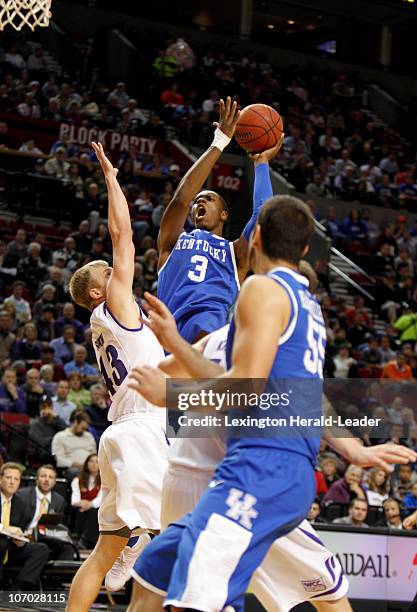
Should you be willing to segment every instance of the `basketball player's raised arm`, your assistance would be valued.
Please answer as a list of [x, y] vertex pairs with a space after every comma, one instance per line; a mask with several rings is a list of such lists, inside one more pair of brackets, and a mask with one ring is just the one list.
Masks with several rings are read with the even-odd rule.
[[267, 200], [273, 196], [272, 184], [270, 178], [269, 162], [278, 154], [282, 146], [284, 140], [285, 134], [283, 134], [276, 146], [259, 154], [254, 154], [250, 156], [255, 166], [255, 172], [253, 196], [253, 212], [243, 231], [241, 236], [233, 244], [237, 265], [240, 284], [246, 277], [249, 268], [248, 261], [248, 248], [249, 238], [255, 226], [259, 212], [262, 206]]
[[91, 143], [104, 174], [108, 195], [108, 223], [113, 249], [113, 269], [107, 287], [107, 293], [106, 302], [110, 310], [120, 323], [129, 328], [138, 328], [138, 309], [133, 299], [132, 290], [135, 250], [133, 242], [129, 208], [124, 194], [117, 179], [117, 171], [105, 154], [101, 143]]
[[239, 115], [237, 104], [228, 97], [226, 101], [220, 100], [220, 115], [219, 122], [214, 124], [217, 127], [212, 145], [207, 150], [188, 171], [182, 179], [162, 218], [158, 238], [158, 249], [159, 253], [158, 270], [162, 267], [175, 245], [180, 235], [183, 231], [185, 222], [188, 215], [191, 202], [203, 186], [223, 151], [233, 136]]

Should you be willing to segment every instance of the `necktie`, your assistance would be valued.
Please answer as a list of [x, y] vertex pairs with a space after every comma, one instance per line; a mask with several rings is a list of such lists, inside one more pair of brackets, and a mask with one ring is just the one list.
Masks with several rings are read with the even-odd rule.
[[43, 497], [41, 501], [40, 511], [38, 517], [38, 522], [42, 515], [47, 514], [48, 508], [48, 501], [46, 497]]
[[[6, 499], [4, 499], [2, 506], [1, 522], [2, 522], [3, 527], [9, 527], [10, 525], [10, 513], [11, 509], [10, 504], [10, 500]], [[3, 560], [3, 565], [7, 563], [8, 559], [8, 551], [6, 550]]]

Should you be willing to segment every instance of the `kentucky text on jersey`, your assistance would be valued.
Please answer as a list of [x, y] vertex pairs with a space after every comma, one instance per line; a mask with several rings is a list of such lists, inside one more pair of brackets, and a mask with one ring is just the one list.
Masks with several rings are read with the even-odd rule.
[[184, 249], [199, 251], [207, 253], [215, 259], [219, 261], [226, 262], [227, 257], [227, 253], [226, 249], [222, 248], [216, 248], [212, 246], [208, 240], [189, 238], [190, 239], [184, 238], [183, 239], [179, 238], [176, 244], [175, 249], [180, 250], [186, 250]]
[[214, 235], [205, 230], [196, 229], [189, 233], [182, 233], [168, 259], [159, 271], [158, 282], [158, 297], [168, 306], [176, 321], [180, 334], [192, 343], [201, 331], [210, 332], [217, 330], [227, 323], [229, 309], [235, 303], [239, 287], [233, 244], [222, 237]]

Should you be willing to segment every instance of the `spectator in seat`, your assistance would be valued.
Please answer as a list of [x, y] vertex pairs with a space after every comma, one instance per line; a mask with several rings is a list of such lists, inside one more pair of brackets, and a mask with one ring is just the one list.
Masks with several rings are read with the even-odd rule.
[[366, 500], [366, 494], [360, 484], [362, 479], [363, 471], [361, 468], [352, 464], [347, 467], [344, 477], [333, 483], [326, 494], [323, 499], [324, 503], [335, 503], [348, 504], [353, 499], [357, 498]]
[[18, 262], [22, 259], [27, 256], [27, 243], [26, 241], [27, 237], [26, 232], [23, 228], [19, 228], [16, 233], [15, 239], [9, 243], [7, 247], [6, 254], [8, 257], [9, 267], [17, 267]]
[[[37, 590], [38, 582], [49, 557], [49, 549], [44, 543], [32, 542], [27, 543], [12, 539], [4, 535], [0, 535], [0, 557], [2, 561], [0, 568], [0, 579], [4, 565], [20, 568], [14, 580], [13, 585], [14, 590]], [[0, 469], [1, 524], [2, 530], [7, 532], [11, 536], [22, 536], [27, 524], [27, 506], [16, 494], [20, 486], [22, 470], [19, 464], [8, 462], [2, 465]]]
[[74, 372], [78, 372], [82, 377], [84, 383], [93, 383], [99, 380], [100, 376], [96, 369], [91, 365], [86, 362], [87, 356], [87, 349], [83, 346], [77, 346], [74, 351], [74, 359], [66, 364], [65, 363], [64, 370], [67, 377], [68, 377]]
[[7, 311], [3, 310], [0, 313], [0, 367], [2, 368], [7, 367], [10, 363], [10, 352], [11, 348], [14, 344], [16, 339], [16, 335], [12, 331], [13, 320], [10, 314]]
[[45, 389], [45, 394], [51, 397], [56, 394], [57, 384], [53, 379], [54, 377], [54, 367], [50, 364], [43, 364], [40, 369], [40, 382], [41, 386]]
[[400, 339], [401, 343], [410, 342], [414, 344], [417, 340], [417, 313], [415, 312], [416, 308], [414, 304], [408, 304], [404, 307], [403, 314], [394, 322], [394, 328], [400, 332]]
[[365, 324], [368, 326], [372, 323], [367, 310], [365, 307], [365, 302], [363, 296], [355, 296], [353, 300], [353, 307], [347, 309], [345, 313], [345, 317], [346, 325], [349, 326], [354, 325], [355, 316], [357, 312], [360, 312], [363, 316]]
[[66, 477], [69, 482], [79, 473], [83, 466], [85, 461], [90, 454], [95, 454], [97, 450], [95, 440], [91, 433], [87, 432], [89, 425], [89, 419], [86, 413], [77, 409], [70, 415], [70, 427], [58, 432], [53, 438], [51, 447], [52, 453], [56, 461], [57, 467], [66, 469]]
[[173, 81], [170, 87], [164, 90], [161, 94], [160, 99], [162, 103], [167, 106], [171, 106], [173, 107], [180, 106], [184, 105], [184, 97], [179, 91], [179, 87], [177, 82]]
[[30, 368], [26, 374], [26, 383], [22, 387], [26, 397], [26, 411], [29, 417], [33, 418], [39, 415], [40, 402], [43, 395], [45, 395], [45, 390], [40, 383], [40, 371], [35, 368]]
[[330, 456], [324, 456], [320, 463], [321, 469], [325, 479], [327, 487], [330, 488], [331, 485], [339, 479], [337, 472], [338, 462], [336, 457]]
[[69, 383], [70, 391], [68, 397], [69, 400], [75, 403], [77, 408], [82, 409], [89, 405], [90, 405], [91, 399], [90, 391], [82, 387], [82, 376], [78, 372], [74, 371], [69, 376]]
[[367, 516], [368, 510], [368, 503], [366, 499], [355, 499], [350, 502], [349, 507], [349, 512], [348, 516], [337, 518], [333, 520], [333, 524], [348, 525], [359, 527], [369, 527], [365, 521]]
[[64, 365], [73, 359], [74, 355], [75, 343], [75, 330], [73, 325], [65, 325], [62, 329], [62, 337], [58, 337], [51, 341], [50, 346], [54, 349], [55, 353], [55, 363], [62, 365]]
[[389, 336], [383, 336], [381, 339], [380, 344], [381, 364], [384, 365], [391, 361], [395, 359], [396, 353], [392, 350]]
[[24, 323], [28, 321], [32, 318], [30, 306], [29, 302], [23, 298], [23, 291], [25, 287], [25, 283], [21, 281], [15, 281], [12, 286], [12, 295], [4, 300], [4, 306], [10, 304], [14, 306], [16, 320], [18, 324]]
[[36, 73], [36, 77], [40, 77], [47, 73], [48, 68], [48, 64], [45, 55], [44, 49], [40, 46], [35, 48], [32, 54], [30, 54], [27, 60], [27, 68], [31, 74]]
[[26, 68], [26, 63], [22, 55], [17, 51], [17, 46], [13, 44], [9, 49], [5, 56], [5, 62], [9, 64], [14, 68], [16, 72], [22, 70]]
[[34, 304], [32, 310], [32, 314], [34, 318], [40, 317], [43, 311], [43, 307], [46, 305], [56, 305], [56, 289], [53, 284], [48, 283], [43, 285], [40, 291], [40, 297]]
[[403, 502], [403, 508], [407, 510], [416, 510], [417, 508], [417, 482], [414, 482], [411, 487], [411, 491], [410, 491], [404, 495]]
[[391, 361], [386, 364], [382, 371], [382, 378], [386, 379], [399, 380], [408, 380], [412, 379], [412, 371], [410, 367], [406, 362], [406, 358], [404, 354], [399, 350], [397, 353], [396, 359]]
[[388, 415], [391, 423], [394, 424], [402, 425], [403, 422], [402, 411], [404, 407], [403, 399], [401, 396], [397, 396], [392, 399], [391, 406], [387, 410]]
[[44, 343], [48, 343], [55, 338], [55, 307], [51, 304], [45, 304], [42, 308], [41, 316], [36, 318], [35, 321], [38, 332], [38, 340]]
[[53, 176], [58, 179], [66, 179], [69, 177], [70, 163], [65, 160], [65, 149], [62, 147], [57, 147], [56, 151], [54, 156], [47, 160], [45, 164], [45, 171], [49, 176]]
[[349, 348], [346, 346], [342, 346], [339, 350], [337, 355], [333, 359], [335, 367], [334, 378], [350, 378], [355, 377], [356, 369], [355, 367], [357, 363], [355, 359], [351, 357]]
[[94, 431], [96, 435], [96, 441], [98, 442], [102, 434], [109, 425], [108, 417], [107, 419], [109, 407], [106, 401], [106, 390], [104, 386], [100, 384], [95, 384], [90, 388], [91, 400], [91, 404], [85, 408], [90, 419], [91, 427]]
[[322, 517], [319, 516], [321, 512], [321, 505], [320, 500], [317, 498], [313, 501], [307, 516], [307, 520], [313, 525], [318, 524], [326, 524], [326, 520]]
[[397, 156], [394, 152], [390, 152], [388, 156], [384, 158], [380, 161], [379, 166], [382, 172], [388, 174], [390, 178], [390, 180], [394, 180], [395, 175], [398, 173], [399, 169], [397, 158]]
[[366, 340], [367, 335], [371, 332], [370, 328], [366, 326], [364, 314], [361, 312], [357, 312], [354, 317], [353, 324], [348, 328], [347, 337], [353, 348], [357, 347]]
[[382, 362], [382, 358], [379, 350], [378, 339], [374, 337], [369, 339], [368, 347], [361, 352], [360, 357], [360, 361], [365, 367], [378, 368]]
[[396, 186], [392, 183], [388, 174], [383, 174], [381, 180], [375, 186], [375, 191], [377, 198], [378, 202], [383, 206], [389, 208], [393, 208], [396, 204], [396, 198], [397, 190]]
[[81, 321], [75, 318], [75, 307], [71, 302], [67, 302], [64, 306], [63, 311], [63, 315], [56, 320], [55, 325], [55, 331], [57, 336], [61, 336], [63, 331], [64, 327], [69, 326], [73, 326], [75, 333], [75, 341], [80, 344], [84, 338], [84, 326]]
[[47, 266], [42, 261], [40, 257], [41, 250], [42, 248], [40, 244], [36, 242], [31, 242], [28, 247], [28, 255], [19, 261], [17, 267], [17, 275], [20, 280], [24, 280], [32, 296], [34, 297], [38, 289], [40, 283], [47, 277], [48, 273]]
[[401, 206], [404, 207], [413, 212], [417, 212], [417, 186], [413, 177], [410, 173], [406, 177], [406, 178], [404, 183], [400, 185], [398, 190], [399, 194], [398, 196]]
[[403, 529], [403, 524], [401, 516], [401, 505], [397, 498], [392, 497], [388, 497], [383, 503], [383, 507], [384, 513], [385, 518], [378, 522], [376, 526], [380, 526], [387, 527], [391, 529]]
[[61, 419], [68, 425], [70, 424], [70, 417], [73, 412], [76, 408], [76, 404], [68, 399], [69, 389], [69, 381], [63, 379], [58, 382], [56, 394], [52, 399], [53, 405], [54, 410]]
[[126, 92], [126, 86], [124, 82], [118, 82], [115, 87], [113, 91], [109, 95], [107, 99], [109, 103], [115, 103], [116, 107], [121, 110], [127, 106], [130, 98]]
[[74, 239], [77, 252], [80, 253], [85, 253], [91, 251], [92, 240], [93, 238], [90, 232], [90, 224], [88, 220], [84, 220], [80, 222], [78, 231], [70, 235]]
[[412, 488], [412, 482], [411, 478], [412, 472], [410, 465], [398, 465], [397, 473], [393, 475], [392, 480], [392, 486], [393, 496], [401, 501], [409, 491], [410, 492]]
[[76, 244], [74, 239], [72, 236], [68, 236], [64, 242], [64, 247], [58, 250], [53, 253], [53, 258], [62, 257], [66, 260], [66, 267], [72, 272], [78, 267], [81, 258], [80, 253], [76, 251]]
[[[27, 509], [27, 524], [26, 529], [32, 531], [36, 528], [42, 515], [47, 514], [61, 514], [65, 512], [67, 504], [64, 498], [58, 493], [54, 491], [57, 476], [56, 469], [50, 464], [45, 464], [38, 468], [36, 475], [36, 487], [31, 486], [22, 488], [17, 492], [16, 496], [23, 501]], [[37, 541], [46, 544], [51, 554], [51, 558], [55, 560], [73, 560], [74, 556], [74, 549], [71, 544], [57, 538], [49, 537], [39, 533], [37, 537]]]
[[71, 485], [72, 493], [71, 500], [71, 504], [77, 511], [75, 525], [75, 530], [78, 536], [78, 546], [81, 548], [94, 548], [98, 538], [98, 520], [97, 516], [102, 500], [101, 482], [97, 454], [93, 453], [86, 458], [81, 471], [78, 476], [73, 479]]
[[23, 332], [23, 336], [22, 340], [18, 340], [13, 347], [11, 353], [12, 360], [22, 360], [29, 364], [33, 362], [41, 359], [42, 345], [37, 339], [38, 335], [37, 329], [35, 324], [31, 322], [24, 324]]
[[6, 368], [3, 374], [1, 383], [0, 384], [0, 412], [9, 412], [21, 414], [26, 414], [26, 404], [24, 391], [17, 385], [17, 380], [16, 371], [11, 368]]
[[388, 498], [389, 484], [388, 476], [385, 471], [380, 468], [373, 468], [370, 472], [366, 492], [368, 504], [372, 506], [382, 506], [383, 502]]

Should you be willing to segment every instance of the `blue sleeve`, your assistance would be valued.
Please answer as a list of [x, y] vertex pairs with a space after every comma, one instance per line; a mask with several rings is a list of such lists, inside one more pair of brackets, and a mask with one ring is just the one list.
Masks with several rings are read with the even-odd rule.
[[250, 235], [255, 225], [260, 210], [264, 202], [273, 196], [272, 184], [271, 183], [269, 171], [269, 166], [266, 162], [255, 166], [255, 174], [253, 198], [253, 212], [242, 233], [246, 240], [249, 240]]
[[18, 395], [18, 399], [13, 401], [13, 411], [16, 413], [25, 414], [27, 413], [26, 406], [26, 396], [23, 390], [22, 389], [18, 389], [17, 391]]

